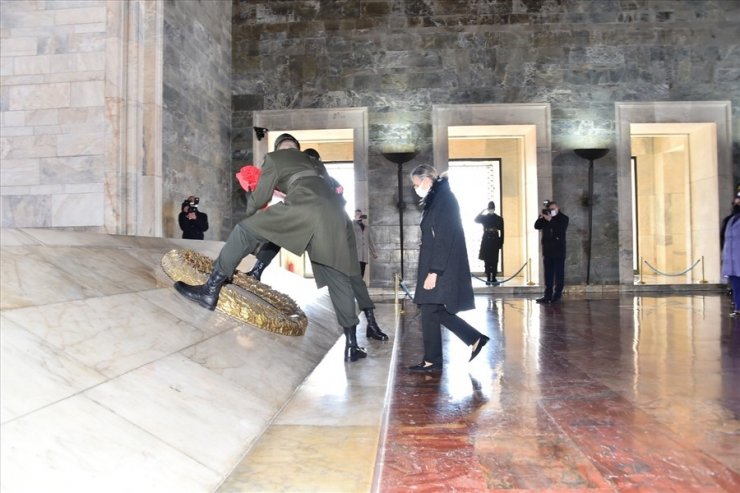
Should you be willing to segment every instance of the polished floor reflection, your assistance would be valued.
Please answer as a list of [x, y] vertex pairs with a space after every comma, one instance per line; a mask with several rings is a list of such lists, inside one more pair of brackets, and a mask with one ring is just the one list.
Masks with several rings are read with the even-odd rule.
[[528, 299], [477, 298], [478, 309], [462, 315], [492, 339], [476, 361], [467, 364], [469, 349], [446, 331], [445, 371], [440, 374], [411, 374], [404, 367], [419, 361], [422, 353], [418, 311], [408, 306], [398, 329], [399, 347], [386, 433], [375, 478], [379, 491], [552, 491], [740, 492], [740, 321], [730, 319], [728, 299], [720, 293], [700, 296], [627, 296], [592, 299], [570, 299], [559, 305], [541, 306]]

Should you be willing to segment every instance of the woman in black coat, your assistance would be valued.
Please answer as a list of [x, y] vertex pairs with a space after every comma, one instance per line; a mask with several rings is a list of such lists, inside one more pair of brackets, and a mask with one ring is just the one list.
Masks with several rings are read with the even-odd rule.
[[443, 364], [441, 325], [445, 326], [471, 348], [471, 360], [475, 358], [489, 339], [456, 315], [457, 312], [474, 308], [473, 291], [465, 241], [458, 203], [451, 190], [446, 176], [439, 177], [436, 169], [427, 165], [419, 165], [411, 173], [411, 180], [418, 195], [422, 198], [423, 212], [421, 223], [421, 242], [418, 269], [418, 277], [414, 301], [420, 307], [424, 345], [424, 358], [422, 362], [408, 368], [412, 371], [427, 371], [442, 370]]

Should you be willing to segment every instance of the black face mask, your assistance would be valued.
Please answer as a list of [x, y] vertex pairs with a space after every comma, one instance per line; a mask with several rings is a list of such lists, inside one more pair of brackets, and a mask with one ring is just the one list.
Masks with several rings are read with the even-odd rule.
[[740, 204], [737, 204], [733, 205], [733, 214], [739, 214], [740, 212]]

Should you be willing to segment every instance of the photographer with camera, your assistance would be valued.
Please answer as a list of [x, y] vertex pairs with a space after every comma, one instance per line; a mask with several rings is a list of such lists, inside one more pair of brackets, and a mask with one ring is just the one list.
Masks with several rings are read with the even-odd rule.
[[191, 196], [181, 204], [181, 211], [178, 218], [180, 227], [183, 232], [182, 239], [191, 239], [204, 240], [204, 232], [208, 230], [208, 221], [207, 214], [198, 211], [199, 197]]
[[560, 211], [558, 204], [554, 201], [547, 200], [543, 202], [544, 208], [535, 223], [534, 228], [542, 231], [541, 239], [545, 280], [545, 289], [544, 296], [536, 300], [537, 303], [549, 304], [558, 302], [561, 298], [564, 285], [564, 271], [566, 252], [566, 233], [570, 218]]
[[355, 221], [353, 221], [354, 234], [356, 239], [357, 255], [361, 270], [361, 277], [364, 278], [366, 266], [371, 255], [373, 259], [377, 259], [377, 253], [369, 231], [368, 225], [364, 221], [369, 217], [358, 208], [355, 212]]

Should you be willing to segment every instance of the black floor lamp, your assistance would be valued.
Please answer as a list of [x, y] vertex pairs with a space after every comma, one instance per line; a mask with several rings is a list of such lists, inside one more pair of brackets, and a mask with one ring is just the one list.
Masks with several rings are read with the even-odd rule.
[[587, 267], [586, 284], [590, 284], [590, 274], [592, 251], [592, 225], [593, 203], [593, 171], [594, 161], [604, 156], [608, 153], [609, 149], [599, 148], [586, 148], [584, 149], [575, 149], [574, 151], [576, 155], [589, 161], [588, 182], [588, 236], [587, 259]]
[[398, 194], [398, 200], [397, 205], [399, 216], [399, 229], [400, 251], [400, 274], [402, 281], [404, 278], [404, 247], [403, 212], [405, 208], [405, 204], [403, 200], [403, 165], [411, 160], [417, 155], [417, 151], [412, 151], [408, 152], [383, 152], [383, 156], [388, 160], [397, 164]]

